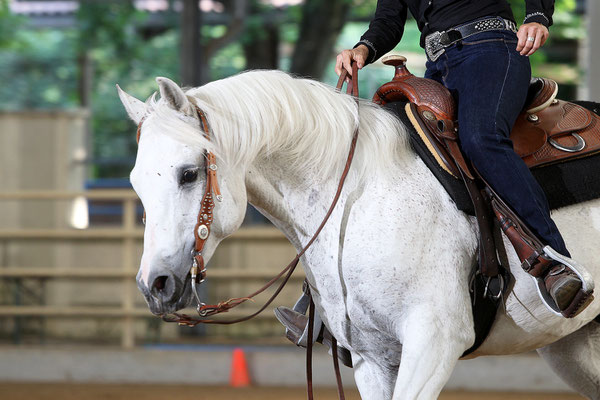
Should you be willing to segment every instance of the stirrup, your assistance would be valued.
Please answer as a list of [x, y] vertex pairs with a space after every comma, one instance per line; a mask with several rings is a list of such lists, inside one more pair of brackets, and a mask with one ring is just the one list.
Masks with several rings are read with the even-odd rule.
[[[274, 310], [275, 316], [286, 329], [286, 337], [291, 341], [298, 346], [306, 348], [308, 344], [308, 337], [309, 327], [304, 314], [284, 306], [280, 306]], [[323, 327], [323, 323], [318, 313], [315, 313], [315, 318], [312, 335], [312, 344], [314, 344], [318, 339]], [[300, 324], [296, 323], [296, 320], [302, 320]]]
[[[291, 341], [298, 346], [306, 348], [308, 340], [308, 326], [305, 322], [302, 328], [293, 322], [300, 316], [305, 316], [309, 306], [311, 297], [308, 282], [304, 280], [302, 288], [302, 294], [291, 309], [284, 306], [277, 307], [274, 311], [276, 317], [286, 329], [286, 337]], [[313, 345], [317, 340], [318, 336], [323, 326], [323, 322], [318, 313], [315, 313], [315, 318], [314, 322], [312, 339]]]
[[538, 293], [543, 303], [553, 314], [569, 318], [573, 318], [586, 308], [594, 298], [592, 294], [594, 290], [595, 285], [591, 275], [584, 266], [570, 258], [562, 255], [549, 246], [543, 247], [544, 256], [568, 267], [572, 272], [576, 274], [582, 284], [582, 287], [572, 300], [571, 304], [565, 310], [561, 311], [556, 304], [546, 289], [546, 287], [543, 276], [537, 277], [531, 277], [536, 281]]
[[[296, 311], [284, 306], [280, 306], [274, 310], [276, 317], [286, 328], [286, 337], [295, 344], [300, 347], [306, 348], [308, 343], [308, 317]], [[334, 338], [322, 321], [317, 312], [315, 314], [315, 324], [312, 339], [312, 343], [318, 342], [325, 345], [329, 348], [329, 354], [332, 355], [333, 348], [332, 343]], [[337, 349], [337, 356], [340, 362], [349, 368], [353, 368], [351, 352], [338, 344]]]

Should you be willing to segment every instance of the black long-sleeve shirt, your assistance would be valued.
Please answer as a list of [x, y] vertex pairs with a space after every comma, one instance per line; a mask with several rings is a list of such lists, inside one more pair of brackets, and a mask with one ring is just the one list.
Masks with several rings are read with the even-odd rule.
[[[361, 38], [360, 44], [365, 44], [369, 49], [369, 56], [367, 62], [372, 62], [392, 49], [398, 44], [403, 34], [408, 9], [415, 18], [421, 33], [421, 46], [424, 47], [424, 39], [430, 32], [441, 31], [486, 16], [498, 16], [516, 22], [507, 0], [378, 0], [375, 15], [367, 31]], [[526, 16], [524, 23], [537, 22], [549, 27], [552, 23], [552, 15], [554, 11], [554, 0], [525, 0], [526, 6]]]

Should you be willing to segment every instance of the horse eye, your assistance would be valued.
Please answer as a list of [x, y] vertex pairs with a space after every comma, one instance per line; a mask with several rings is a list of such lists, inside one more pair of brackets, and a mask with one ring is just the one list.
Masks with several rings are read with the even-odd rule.
[[196, 169], [188, 169], [183, 172], [181, 179], [181, 183], [189, 183], [194, 182], [197, 178], [198, 174], [198, 170]]

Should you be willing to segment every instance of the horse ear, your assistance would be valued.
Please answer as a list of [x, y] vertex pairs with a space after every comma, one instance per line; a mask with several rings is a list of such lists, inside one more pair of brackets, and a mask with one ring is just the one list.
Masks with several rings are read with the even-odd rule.
[[145, 103], [128, 94], [121, 89], [119, 85], [116, 85], [118, 92], [120, 98], [130, 118], [138, 125], [146, 113], [146, 107]]
[[174, 109], [185, 114], [192, 115], [192, 106], [185, 93], [176, 83], [169, 79], [164, 77], [157, 77], [156, 80], [159, 86], [161, 97]]

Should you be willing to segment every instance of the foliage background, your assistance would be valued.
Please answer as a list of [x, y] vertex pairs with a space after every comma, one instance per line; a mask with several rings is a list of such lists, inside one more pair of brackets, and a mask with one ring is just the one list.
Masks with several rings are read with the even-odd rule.
[[[81, 105], [78, 91], [79, 63], [83, 54], [90, 58], [93, 66], [93, 87], [90, 106], [92, 110], [90, 178], [126, 177], [132, 165], [135, 152], [134, 128], [128, 120], [116, 95], [115, 84], [118, 83], [134, 96], [144, 99], [156, 90], [155, 76], [167, 76], [179, 82], [179, 17], [176, 12], [164, 13], [162, 29], [148, 29], [151, 14], [136, 10], [130, 1], [82, 1], [72, 26], [64, 28], [43, 28], [35, 25], [28, 18], [11, 14], [8, 0], [0, 1], [0, 110], [77, 108]], [[208, 61], [208, 80], [220, 79], [244, 70], [254, 51], [261, 48], [269, 33], [276, 36], [279, 50], [276, 67], [289, 71], [293, 61], [294, 49], [303, 39], [299, 34], [307, 3], [277, 8], [263, 1], [252, 0], [251, 13], [245, 16], [243, 27], [235, 39], [213, 53]], [[551, 76], [561, 82], [563, 89], [572, 93], [577, 82], [577, 41], [584, 36], [581, 17], [574, 12], [576, 0], [557, 0], [550, 42], [531, 58], [535, 73]], [[345, 11], [343, 28], [333, 47], [326, 49], [331, 60], [319, 79], [334, 85], [337, 77], [333, 71], [334, 56], [339, 50], [353, 46], [367, 27], [377, 0], [328, 0], [340, 3]], [[418, 42], [419, 32], [412, 19], [407, 26], [403, 40], [396, 50], [416, 60], [425, 60]], [[377, 86], [390, 78], [390, 71], [374, 64], [362, 76], [361, 91], [364, 97], [370, 97]], [[205, 43], [223, 36], [226, 26], [218, 24], [205, 25], [200, 32]], [[510, 0], [518, 22], [524, 17], [524, 0]], [[416, 66], [415, 74], [423, 73], [423, 68]], [[320, 30], [319, 25], [310, 29]]]

